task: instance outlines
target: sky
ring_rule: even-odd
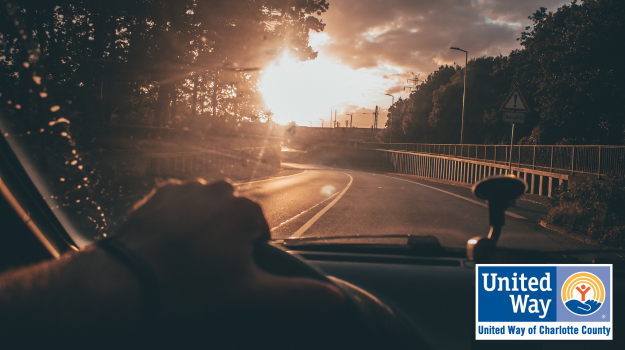
[[[326,26],[322,33],[310,32],[310,46],[319,53],[316,59],[298,63],[286,54],[263,70],[261,87],[267,106],[273,111],[275,119],[282,125],[294,120],[298,125],[320,127],[330,127],[331,111],[337,111],[337,119],[343,128],[350,117],[345,113],[353,113],[353,126],[371,128],[373,121],[373,110],[377,104],[382,110],[378,127],[384,127],[387,110],[393,99],[408,97],[407,79],[413,77],[411,72],[423,79],[441,65],[457,63],[464,66],[465,53],[449,49],[459,47],[468,51],[469,59],[484,56],[508,55],[512,50],[521,48],[517,39],[531,22],[528,17],[542,6],[552,11],[571,1],[552,0],[329,0],[329,10],[320,17]]]

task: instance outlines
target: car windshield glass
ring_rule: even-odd
[[[230,178],[238,192],[261,203],[275,239],[381,236],[423,236],[445,248],[463,249],[472,237],[489,235],[488,201],[474,197],[470,187],[489,176],[509,175],[528,184],[521,198],[496,203],[506,208],[500,246],[534,250],[579,250],[621,245],[625,236],[625,119],[622,109],[624,68],[612,51],[622,39],[624,6],[621,2],[603,0],[572,2],[553,0],[517,2],[489,1],[232,0],[228,1],[176,0],[25,2],[7,0],[0,5],[0,129],[54,213],[81,247],[114,231],[124,221],[132,205],[165,180],[205,178],[208,182]]]

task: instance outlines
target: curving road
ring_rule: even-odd
[[[246,183],[237,184],[238,192],[256,199],[262,206],[272,231],[273,238],[367,235],[415,234],[436,236],[444,247],[464,248],[469,238],[486,235],[489,229],[487,208],[483,201],[472,198],[468,190],[461,193],[443,189],[437,184],[426,181],[346,169],[338,169],[313,165],[292,165],[301,168],[295,174]],[[573,249],[589,249],[588,245],[571,238],[540,227],[532,220],[527,219],[522,209],[511,209],[507,212],[506,223],[499,243],[503,246],[544,250]]]

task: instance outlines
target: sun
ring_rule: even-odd
[[[267,106],[274,114],[274,121],[283,124],[294,121],[299,125],[310,125],[309,120],[316,126],[320,118],[329,117],[331,105],[338,100],[337,95],[340,95],[339,79],[327,75],[328,67],[324,67],[323,63],[311,61],[305,62],[299,62],[291,57],[286,53],[263,71],[261,82],[261,90]]]
[[[299,62],[286,53],[264,69],[260,83],[260,89],[267,106],[274,114],[274,121],[283,124],[293,121],[302,126],[321,126],[320,118],[325,120],[325,127],[330,126],[330,117],[331,109],[339,109],[339,115],[345,112],[344,107],[348,105],[362,106],[368,104],[364,92],[368,89],[380,90],[380,82],[376,78],[327,59],[320,55],[314,60]]]

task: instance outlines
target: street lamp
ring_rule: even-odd
[[[460,144],[463,144],[463,129],[464,125],[465,107],[466,86],[467,69],[468,59],[468,51],[460,49],[461,48],[456,47],[452,47],[449,49],[465,52],[465,70],[464,79],[463,100],[462,116],[461,133],[461,140]]]
[[[323,129],[324,120],[322,118],[318,118],[322,121],[322,127]]]
[[[391,115],[390,118],[390,126],[389,139],[389,143],[392,143],[392,112],[390,112],[390,108],[389,107],[389,111]],[[384,94],[392,97],[392,103],[391,108],[394,104],[394,95],[388,94]]]

